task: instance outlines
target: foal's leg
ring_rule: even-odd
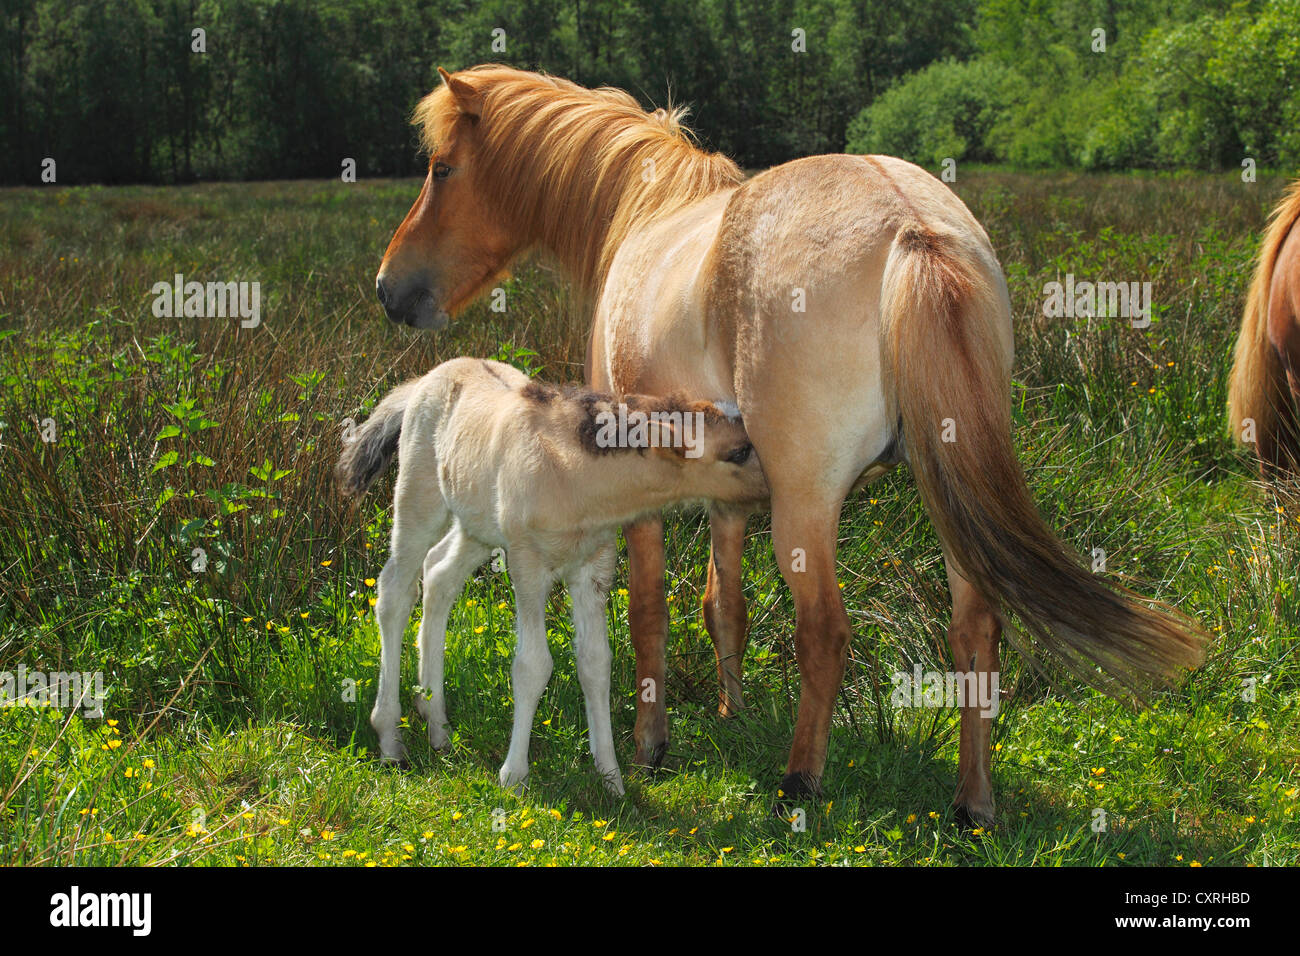
[[[509,553],[508,561],[517,603],[517,645],[512,670],[512,686],[515,703],[512,733],[508,754],[498,776],[503,787],[522,786],[529,772],[528,750],[530,734],[535,712],[552,670],[552,660],[547,642],[545,622],[545,604],[553,578],[552,573],[538,558],[525,550],[516,548]]]
[[[705,623],[714,644],[720,688],[719,713],[725,717],[732,716],[743,708],[742,692],[743,660],[748,634],[748,617],[742,590],[742,561],[748,513],[714,507],[710,512],[711,547],[707,586],[703,598],[703,611]]]
[[[979,690],[993,689],[992,676],[1000,672],[999,643],[1002,628],[1000,620],[987,600],[962,576],[960,566],[945,552],[946,566],[954,608],[947,636],[953,653],[955,670],[959,678],[966,673],[974,673]],[[958,818],[962,823],[988,827],[994,824],[994,800],[990,767],[990,743],[994,716],[982,713],[985,709],[977,700],[964,700],[961,708],[958,784],[954,802]],[[987,709],[995,710],[999,702],[994,698]]]
[[[414,481],[404,482],[399,474],[389,558],[379,576],[375,611],[381,635],[381,661],[376,701],[371,716],[371,725],[378,732],[382,757],[385,761],[400,762],[406,758],[406,749],[400,738],[398,723],[400,715],[400,659],[405,629],[415,602],[422,563],[430,547],[446,523],[447,508],[436,488],[421,487]]]
[[[444,693],[444,660],[447,617],[468,576],[490,556],[490,549],[467,537],[457,523],[427,555],[424,564],[422,620],[419,631],[419,684],[430,696],[416,696],[416,708],[426,720],[429,743],[437,750],[446,749],[449,743]]]
[[[623,530],[629,553],[629,628],[636,659],[637,716],[634,735],[636,746],[634,761],[639,765],[657,767],[662,761],[668,742],[665,689],[666,667],[665,655],[668,633],[668,611],[665,596],[665,550],[662,518],[657,516],[625,526]]]
[[[614,570],[616,554],[615,546],[612,541],[589,562],[567,578],[573,612],[574,630],[573,644],[578,673],[583,691],[589,730],[590,744],[595,764],[610,791],[621,796],[625,790],[614,747],[610,713],[610,672],[612,660],[606,620],[607,597]]]

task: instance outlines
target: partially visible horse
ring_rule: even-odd
[[[450,74],[415,110],[431,160],[423,189],[387,249],[376,290],[391,320],[434,329],[492,284],[518,254],[538,245],[556,256],[595,309],[586,370],[590,385],[619,394],[681,391],[738,404],[769,484],[774,555],[796,606],[795,646],[802,684],[795,735],[781,791],[786,801],[819,789],[836,695],[842,682],[851,627],[836,580],[836,545],[841,506],[849,493],[903,461],[909,463],[942,544],[955,609],[948,633],[956,670],[986,688],[997,670],[1006,611],[1079,676],[1115,694],[1141,694],[1200,662],[1207,635],[1190,622],[1149,606],[1087,572],[1046,527],[1032,501],[1011,442],[1012,323],[1005,281],[985,232],[950,189],[916,166],[885,156],[819,156],[787,163],[746,180],[731,159],[697,149],[673,112],[646,113],[627,95],[497,65]],[[641,688],[635,734],[637,762],[657,764],[668,740],[664,688],[667,627],[662,520],[654,518],[623,527],[630,554],[629,617]],[[703,613],[716,648],[724,714],[739,706],[748,620],[740,585],[746,512],[719,507],[711,512],[712,545]],[[992,717],[970,701],[961,708],[958,813],[984,825],[995,818],[989,752]]]
[[[1273,211],[1259,251],[1236,346],[1229,388],[1229,420],[1237,440],[1254,446],[1264,479],[1300,470],[1300,418],[1296,407],[1300,397],[1300,229],[1294,228],[1300,217],[1300,179],[1290,185]]]

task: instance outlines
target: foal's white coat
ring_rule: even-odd
[[[400,460],[390,554],[379,578],[376,611],[382,642],[378,695],[371,717],[385,759],[399,761],[407,755],[398,730],[400,654],[422,564],[424,611],[418,637],[420,685],[429,696],[416,698],[433,747],[443,749],[450,744],[442,678],[447,616],[467,577],[498,548],[505,549],[517,606],[517,647],[511,673],[516,707],[509,750],[499,775],[502,786],[520,786],[529,774],[528,745],[533,717],[553,667],[545,627],[545,603],[553,582],[562,578],[571,595],[576,663],[584,696],[594,763],[611,791],[624,793],[613,742],[609,705],[611,655],[605,617],[606,598],[616,565],[615,529],[630,518],[688,499],[753,502],[766,496],[762,473],[740,422],[708,403],[627,396],[625,404],[699,415],[704,427],[699,457],[688,457],[671,422],[651,426],[653,449],[609,449],[592,444],[596,417],[616,408],[612,399],[587,392],[565,392],[533,382],[512,366],[462,357],[443,364],[422,378],[402,384],[381,402],[340,461],[339,476],[346,490],[364,491],[396,449]]]

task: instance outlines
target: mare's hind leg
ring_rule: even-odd
[[[588,721],[590,745],[596,767],[611,792],[621,796],[625,791],[614,747],[610,711],[610,673],[612,658],[606,622],[607,596],[614,572],[616,555],[615,545],[612,540],[593,557],[567,578],[573,612],[574,632],[573,646]]]
[[[512,669],[512,688],[515,704],[511,739],[508,754],[498,776],[503,787],[517,787],[523,784],[529,772],[528,752],[530,735],[535,712],[552,670],[553,663],[547,642],[545,622],[545,604],[553,579],[551,570],[537,557],[524,549],[517,548],[509,553],[508,562],[517,604],[517,644]]]
[[[851,629],[836,578],[836,543],[842,497],[828,492],[819,502],[805,490],[782,487],[772,484],[772,534],[776,560],[794,599],[796,614],[795,646],[800,678],[800,695],[794,739],[781,789],[783,801],[820,792],[820,782],[824,768],[835,699],[842,684]]]
[[[702,601],[705,624],[714,644],[719,682],[719,714],[725,717],[733,716],[742,709],[743,670],[742,665],[748,634],[748,617],[742,587],[742,565],[747,513],[715,506],[710,512],[711,544],[707,586]]]
[[[849,412],[836,416],[815,403],[816,389],[773,382],[767,393],[789,396],[787,402],[755,402],[752,412],[741,398],[748,431],[770,489],[772,544],[777,565],[792,595],[796,612],[794,641],[800,680],[800,693],[795,732],[778,807],[783,813],[794,797],[818,793],[824,769],[835,702],[844,677],[851,627],[835,572],[840,512],[846,496],[872,460],[873,450],[884,445],[885,428],[867,413],[874,406],[869,397],[854,394],[852,381],[836,389]]]
[[[999,642],[1002,628],[1000,619],[991,605],[961,574],[960,566],[945,552],[946,567],[953,600],[953,612],[948,634],[959,684],[969,690],[971,681],[966,675],[974,675],[975,700],[967,690],[961,709],[958,784],[953,805],[962,824],[988,827],[994,824],[994,800],[990,767],[992,726],[998,703],[996,682],[1000,671]]]
[[[419,684],[430,696],[416,696],[416,707],[426,721],[428,737],[431,746],[438,750],[446,749],[450,742],[444,695],[444,659],[447,616],[470,574],[491,555],[488,548],[466,536],[458,524],[454,524],[445,537],[429,551],[424,563],[423,592],[423,611],[418,640],[419,648]]]
[[[415,602],[422,564],[427,553],[446,525],[447,511],[438,489],[403,481],[400,473],[395,498],[395,513],[389,557],[379,577],[375,611],[381,636],[381,661],[376,702],[371,715],[371,724],[379,736],[381,754],[386,761],[399,762],[406,760],[406,748],[401,740],[398,725],[400,714],[400,659],[405,629]]]

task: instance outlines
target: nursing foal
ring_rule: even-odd
[[[609,712],[610,652],[605,619],[606,599],[616,562],[615,529],[639,516],[691,499],[754,503],[767,497],[762,472],[739,418],[706,401],[627,396],[621,399],[577,389],[563,390],[536,382],[507,364],[459,357],[401,385],[384,398],[340,458],[335,475],[344,494],[362,495],[397,453],[399,460],[390,555],[379,578],[376,610],[382,641],[378,694],[371,718],[386,761],[406,757],[398,730],[400,654],[423,563],[424,610],[419,632],[420,684],[430,697],[416,699],[435,749],[449,743],[443,691],[443,660],[447,614],[468,576],[499,547],[505,549],[517,606],[517,647],[512,669],[515,709],[509,752],[499,774],[503,787],[521,784],[528,775],[528,745],[533,716],[553,667],[546,637],[545,604],[553,581],[563,579],[569,588],[573,611],[575,657],[585,700],[593,758],[609,789],[621,795],[624,787],[614,750]]]

